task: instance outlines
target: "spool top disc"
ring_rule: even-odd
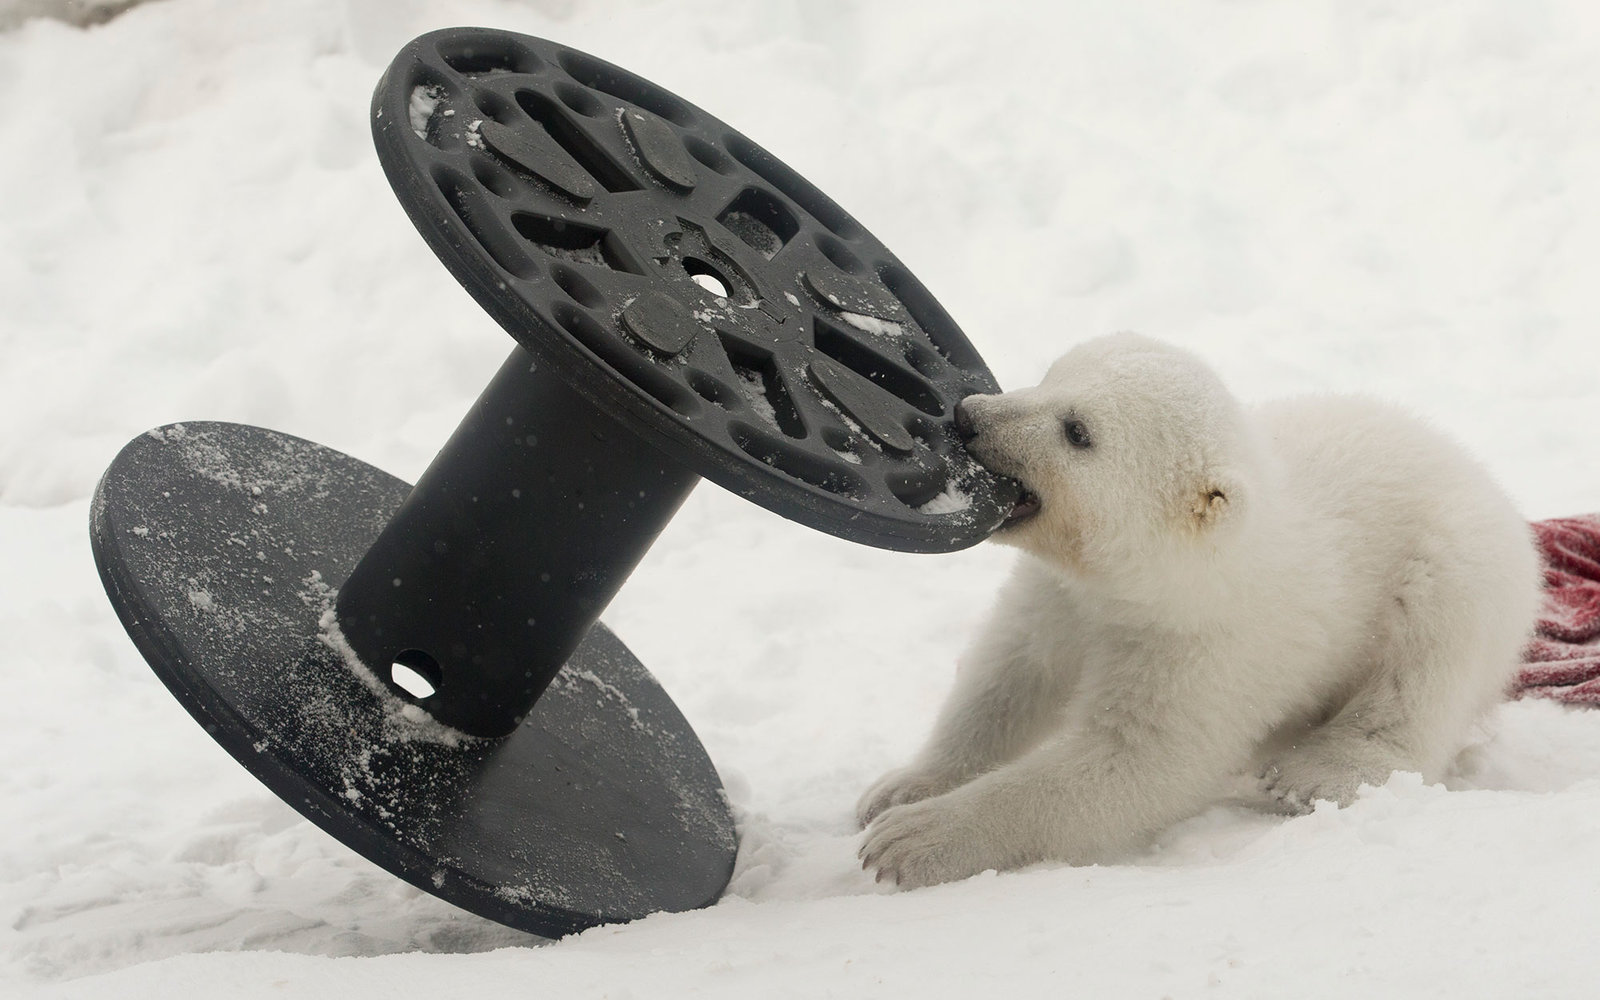
[[[953,551],[979,542],[1001,523],[1018,496],[1017,487],[973,463],[954,432],[952,410],[964,395],[999,391],[993,377],[959,328],[910,272],[851,216],[771,154],[697,107],[617,66],[546,40],[490,29],[451,29],[424,35],[405,48],[387,70],[373,97],[373,128],[380,161],[408,215],[449,270],[504,328],[585,397],[619,415],[688,468],[786,517],[850,540],[905,551]]]

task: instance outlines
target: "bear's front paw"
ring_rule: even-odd
[[[892,807],[880,814],[867,832],[858,854],[864,869],[874,871],[877,882],[888,878],[902,888],[914,888],[962,879],[989,869],[1003,867],[994,856],[984,832],[966,804],[950,795]]]
[[[1342,807],[1351,804],[1363,784],[1382,785],[1395,770],[1414,770],[1416,765],[1399,749],[1405,743],[1390,730],[1374,729],[1327,728],[1313,734],[1269,763],[1260,774],[1263,789],[1285,813],[1309,813],[1317,800],[1329,800]]]
[[[897,769],[886,774],[870,787],[859,799],[856,809],[857,827],[863,829],[884,811],[894,806],[922,801],[949,790],[952,784],[948,781],[914,766]]]
[[[1349,805],[1361,783],[1361,777],[1354,767],[1344,763],[1322,759],[1322,755],[1292,752],[1266,765],[1259,776],[1262,790],[1280,812],[1290,815],[1302,815],[1312,812],[1315,802],[1322,800],[1331,801],[1340,806]]]

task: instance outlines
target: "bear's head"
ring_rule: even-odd
[[[1171,564],[1177,552],[1214,550],[1225,532],[1244,517],[1256,452],[1240,407],[1211,370],[1189,353],[1138,335],[1119,334],[1083,343],[1055,362],[1039,385],[1007,394],[967,396],[956,409],[956,424],[974,458],[991,470],[1019,481],[1027,492],[994,537],[1071,572],[1093,574],[1127,566]]]

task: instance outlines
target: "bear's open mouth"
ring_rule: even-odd
[[[1008,528],[1020,523],[1034,516],[1039,512],[1041,504],[1037,495],[1030,491],[1024,486],[1021,494],[1002,523],[1001,528]]]

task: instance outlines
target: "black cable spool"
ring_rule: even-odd
[[[91,539],[106,590],[139,650],[186,709],[242,764],[308,818],[387,870],[472,912],[543,936],[714,902],[730,878],[738,841],[716,770],[674,703],[598,616],[701,476],[784,516],[850,540],[907,552],[950,552],[986,538],[1015,503],[1017,487],[971,462],[952,427],[955,403],[998,386],[967,338],[914,276],[858,222],[775,157],[695,106],[618,67],[553,42],[491,29],[450,29],[419,37],[392,62],[373,95],[372,125],[380,160],[400,201],[431,249],[518,345],[414,488],[335,450],[262,428],[218,423],[171,425],[134,439],[110,466],[95,496]]]

